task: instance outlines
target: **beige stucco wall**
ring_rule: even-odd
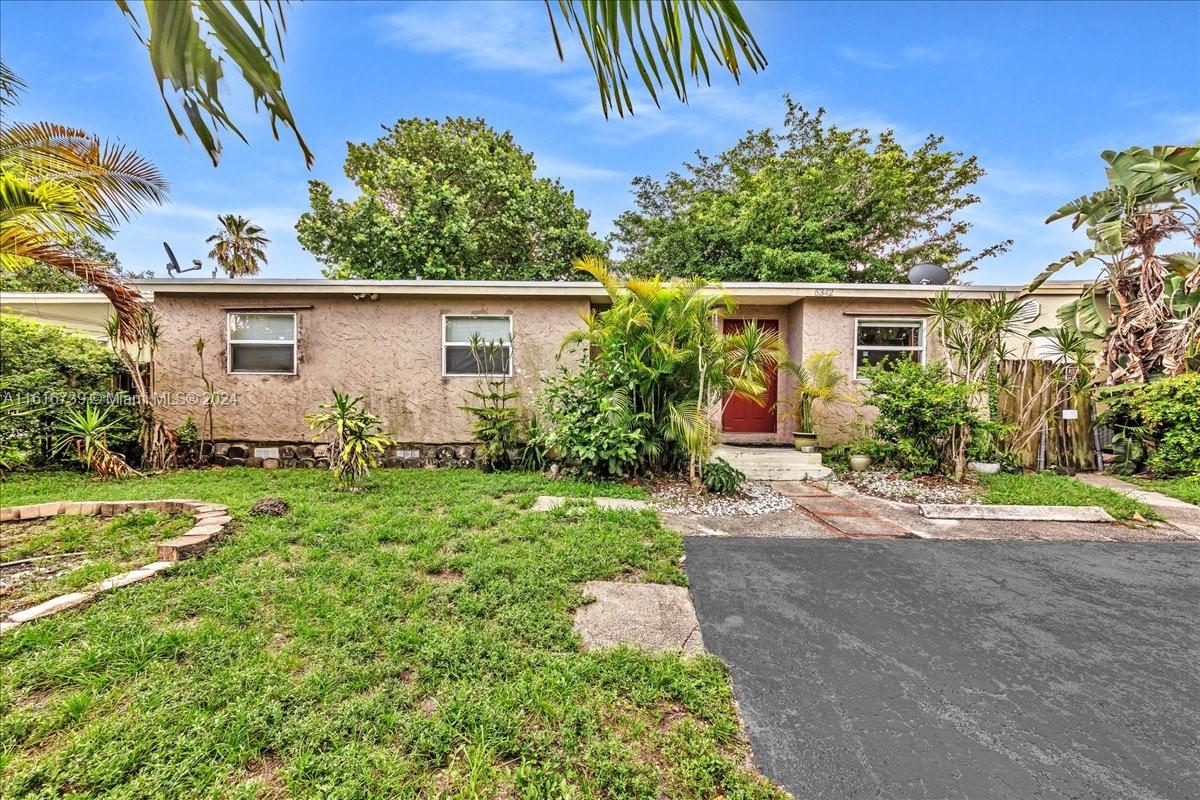
[[[565,335],[582,324],[578,313],[586,308],[586,299],[565,297],[537,299],[380,295],[377,300],[356,300],[346,295],[173,295],[161,292],[154,301],[163,340],[155,359],[156,390],[160,393],[197,393],[203,390],[194,342],[201,336],[206,340],[205,369],[220,390],[236,395],[236,405],[219,407],[215,413],[215,438],[269,441],[304,441],[313,436],[302,416],[330,398],[332,388],[364,396],[367,408],[382,418],[386,431],[402,442],[446,443],[472,441],[470,414],[458,408],[474,401],[467,393],[478,384],[473,377],[442,377],[442,314],[512,314],[514,338],[514,374],[510,383],[522,391],[525,408],[543,376],[556,370],[558,349]],[[226,366],[226,309],[266,310],[296,307],[298,335],[297,376],[228,374]],[[162,414],[170,425],[178,425],[190,409],[200,422],[203,409],[185,404],[165,407]]]
[[[854,365],[855,319],[862,319],[864,315],[880,315],[883,319],[900,313],[916,318],[923,317],[920,311],[920,301],[840,298],[836,299],[807,298],[803,301],[801,333],[798,351],[792,357],[801,359],[814,352],[833,350],[837,352],[836,362],[839,368],[849,376],[853,376]],[[875,409],[856,401],[817,405],[815,428],[822,446],[844,443],[854,435],[854,420],[859,419],[867,425],[875,418]],[[942,354],[937,342],[926,331],[926,362],[940,358]],[[864,382],[849,382],[848,389],[857,396],[861,395]]]

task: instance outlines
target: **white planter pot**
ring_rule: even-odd
[[[968,462],[968,470],[976,473],[989,475],[999,473],[1001,469],[1000,463],[986,462]]]
[[[870,456],[862,455],[851,455],[849,458],[849,462],[851,470],[856,472],[860,472],[864,471],[870,467],[872,460]]]

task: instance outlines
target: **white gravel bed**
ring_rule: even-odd
[[[687,514],[705,516],[753,516],[792,510],[794,506],[792,501],[764,483],[746,480],[738,494],[726,495],[698,492],[685,482],[665,484],[653,490],[653,502],[659,511],[671,514]]]
[[[979,499],[973,486],[955,484],[940,480],[918,479],[906,479],[897,474],[877,471],[848,472],[839,476],[840,480],[865,494],[889,500],[918,504],[969,504],[978,503]]]

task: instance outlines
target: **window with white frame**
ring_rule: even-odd
[[[230,312],[228,316],[227,347],[227,364],[229,373],[292,375],[296,373],[296,314],[289,312]]]
[[[512,316],[483,316],[447,315],[443,318],[443,376],[512,375]]]
[[[884,320],[856,319],[854,375],[855,381],[863,378],[861,372],[863,368],[906,359],[919,363],[924,363],[925,351],[924,324],[922,320],[892,319]]]

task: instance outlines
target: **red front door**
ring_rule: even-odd
[[[722,419],[723,431],[733,433],[772,433],[776,431],[777,423],[776,412],[777,390],[777,377],[776,370],[773,366],[767,373],[767,389],[762,405],[738,396],[731,397],[726,405]],[[723,321],[724,333],[734,333],[742,329],[749,320],[739,319],[727,319]],[[754,320],[761,328],[778,332],[778,320]]]

